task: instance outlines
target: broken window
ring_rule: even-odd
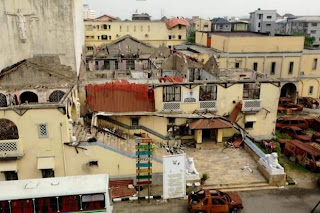
[[[101,40],[108,40],[108,36],[106,35],[101,35]]]
[[[246,122],[245,125],[245,129],[252,129],[254,124],[254,122]]]
[[[20,101],[22,104],[25,103],[38,103],[38,97],[34,92],[26,91],[28,92],[23,92],[20,96]]]
[[[180,102],[181,100],[181,87],[179,86],[167,86],[163,88],[163,102]]]
[[[139,118],[131,118],[131,125],[134,126],[139,126]]]
[[[251,100],[260,99],[260,85],[258,84],[251,83],[253,84],[244,84],[243,95],[243,100]]]
[[[49,97],[49,102],[60,102],[60,101],[63,97],[65,94],[63,91],[57,90],[53,92],[52,92]]]
[[[178,39],[181,40],[182,38],[182,36],[180,35],[178,35]]]
[[[171,35],[167,36],[169,37],[169,41],[170,39],[171,41],[172,37]]]
[[[105,23],[103,26],[103,29],[108,29],[108,27]]]
[[[128,59],[126,62],[126,69],[129,70],[135,70],[135,60],[131,59]]]
[[[17,172],[13,171],[6,171],[5,173],[4,171],[5,179],[6,181],[17,180],[18,180],[18,176]]]
[[[208,101],[217,100],[217,86],[215,85],[211,85],[209,86],[200,86],[200,96],[199,94],[200,101]]]
[[[89,161],[89,166],[98,166],[98,161]]]
[[[295,62],[290,62],[289,67],[289,69],[288,74],[292,74],[293,73],[294,63]]]
[[[315,70],[317,69],[318,59],[314,59],[312,69]]]
[[[235,62],[235,68],[240,68],[240,63],[239,62]]]
[[[38,130],[39,138],[47,138],[48,136],[48,128],[47,124],[38,124]]]
[[[11,121],[7,119],[0,119],[0,140],[14,140],[19,139],[18,129],[16,125]]]
[[[0,107],[7,107],[7,100],[5,95],[1,93],[0,94]]]
[[[42,174],[42,178],[48,178],[55,177],[54,172],[54,170],[52,169],[43,169],[41,170]]]

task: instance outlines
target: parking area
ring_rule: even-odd
[[[187,157],[193,157],[195,164],[196,168],[201,176],[203,173],[207,173],[210,178],[206,181],[206,185],[211,186],[220,186],[243,185],[248,185],[253,184],[266,183],[267,181],[257,169],[257,162],[243,149],[223,149],[221,146],[220,148],[210,149],[187,149]]]

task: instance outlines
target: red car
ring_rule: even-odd
[[[302,105],[293,103],[291,99],[289,98],[283,97],[279,99],[278,110],[279,113],[293,113],[298,112],[303,110],[303,106]]]
[[[225,193],[218,190],[212,189],[204,189],[206,190],[201,190],[195,193],[190,194],[188,197],[188,208],[191,213],[236,213],[240,212],[243,208],[242,200],[241,199],[239,195],[234,193]]]
[[[295,127],[286,127],[279,130],[281,131],[281,132],[286,134],[290,136],[293,139],[299,140],[303,142],[310,142],[312,137],[304,132],[301,128]]]

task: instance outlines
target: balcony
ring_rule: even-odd
[[[258,112],[262,110],[261,104],[261,100],[243,100],[242,103],[242,112],[249,112],[247,113],[254,112]]]
[[[216,108],[217,102],[215,101],[201,101],[200,104],[200,110],[206,110],[213,111],[217,111],[217,106]]]
[[[180,111],[181,109],[181,103],[179,102],[166,102],[164,103],[163,104],[163,110],[167,112],[174,111]]]
[[[24,155],[22,147],[19,140],[3,140],[1,141],[0,142],[0,158],[20,158]]]

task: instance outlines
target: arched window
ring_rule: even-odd
[[[60,101],[63,97],[65,94],[65,92],[59,90],[55,90],[57,91],[52,92],[49,97],[49,102],[60,102]]]
[[[0,94],[0,107],[7,107],[7,100],[5,95],[1,93]]]
[[[11,121],[7,119],[0,119],[0,140],[12,140],[19,139],[18,129],[16,125]]]
[[[29,103],[38,103],[38,98],[37,94],[34,93],[29,91],[25,91],[27,92],[23,92],[20,96],[20,100],[21,104],[28,102]]]

